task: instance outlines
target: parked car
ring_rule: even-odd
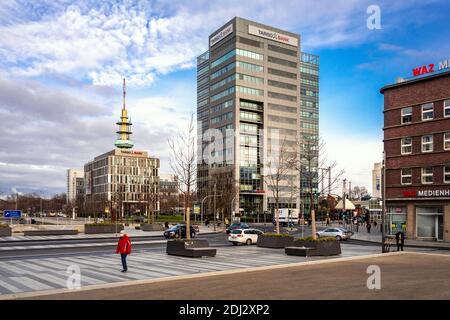
[[[315,234],[319,237],[324,237],[328,236],[330,237],[334,237],[338,240],[346,240],[350,238],[353,234],[354,233],[350,231],[343,228],[327,228],[327,229],[320,231],[319,231]]]
[[[230,234],[231,231],[237,229],[249,229],[249,226],[245,223],[235,223],[231,224],[226,230],[226,233],[229,234]]]
[[[247,245],[256,244],[258,239],[259,235],[263,234],[263,231],[256,229],[233,229],[235,230],[231,230],[230,235],[229,233],[228,241],[235,245],[242,243]]]
[[[163,234],[166,239],[177,238],[186,238],[186,225],[184,224],[178,224],[166,230]],[[195,229],[191,224],[190,228],[191,232],[191,238],[195,237],[196,233]]]

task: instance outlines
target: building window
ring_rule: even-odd
[[[444,183],[450,183],[450,166],[444,166]]]
[[[433,183],[433,167],[424,167],[426,168],[422,168],[422,184],[429,184]]]
[[[450,99],[444,101],[444,117],[450,117]]]
[[[408,185],[412,183],[412,170],[411,168],[407,168],[405,169],[401,169],[401,184],[404,185]]]
[[[434,115],[433,103],[428,103],[423,105],[422,106],[422,120],[429,120],[433,119]]]
[[[402,155],[407,154],[411,154],[412,152],[412,138],[410,137],[406,137],[401,139],[401,153]]]
[[[444,132],[444,136],[443,140],[444,140],[443,142],[444,150],[450,150],[450,132],[446,132],[445,134]]]
[[[401,109],[402,117],[402,124],[408,123],[412,122],[412,107],[406,107],[408,108],[403,108]]]
[[[432,152],[433,150],[433,136],[431,135],[424,135],[426,136],[422,136],[422,152]]]

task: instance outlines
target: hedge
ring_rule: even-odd
[[[288,234],[284,234],[270,233],[264,233],[263,236],[268,237],[292,237],[292,236]]]
[[[318,237],[315,239],[311,236],[307,236],[309,237],[305,237],[296,239],[296,241],[301,241],[314,242],[331,241],[336,241],[338,240],[334,237]]]

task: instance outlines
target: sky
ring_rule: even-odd
[[[376,1],[352,0],[220,1],[193,0],[137,1],[1,0],[0,6],[0,114],[2,121],[0,128],[0,194],[36,192],[47,196],[66,191],[66,168],[80,168],[94,157],[114,148],[116,125],[121,106],[122,77],[127,79],[127,104],[133,125],[135,149],[144,150],[161,159],[161,173],[170,173],[168,139],[185,126],[191,114],[196,112],[196,57],[208,49],[208,35],[233,18],[238,16],[300,34],[302,51],[320,55],[320,133],[326,145],[327,159],[338,162],[338,168],[345,170],[344,177],[354,185],[364,186],[371,191],[371,172],[374,162],[380,162],[382,157],[383,97],[378,91],[384,85],[394,83],[397,77],[411,77],[412,68],[450,58],[449,25],[450,2],[443,0]],[[371,4],[380,7],[381,29],[367,28],[367,9]]]

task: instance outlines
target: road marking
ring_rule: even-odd
[[[0,286],[6,289],[11,292],[16,293],[22,292],[24,291],[16,287],[1,280],[0,281]]]
[[[31,289],[36,291],[43,290],[47,290],[54,289],[54,288],[32,279],[28,277],[11,277],[9,278]]]

